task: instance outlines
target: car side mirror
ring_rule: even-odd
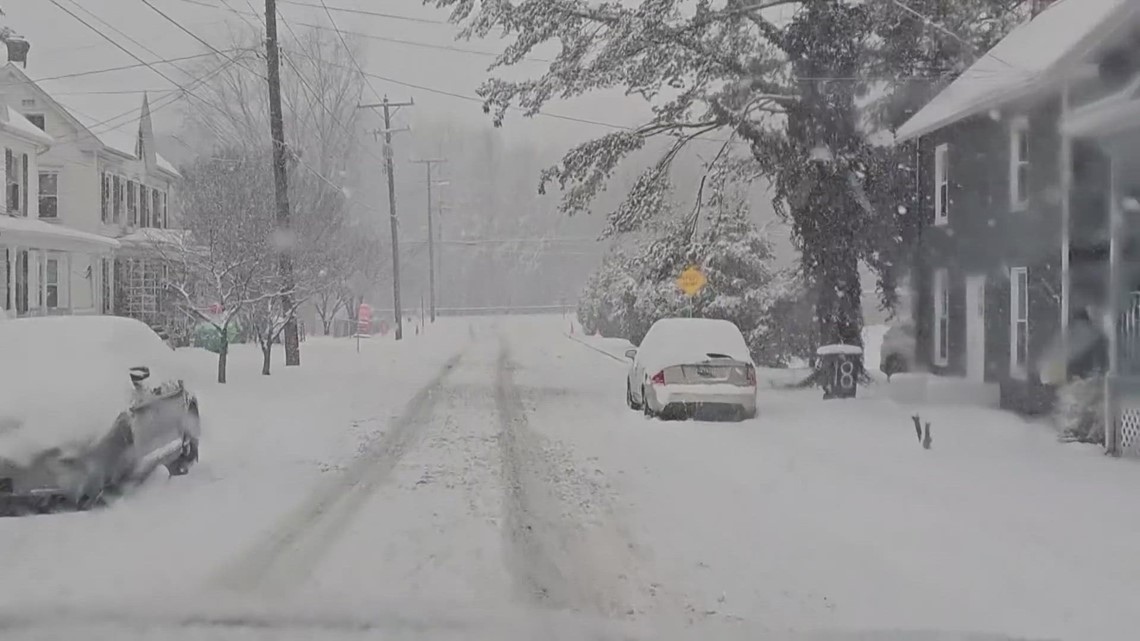
[[[625,357],[631,361],[635,359],[637,353],[637,349],[628,349],[625,353]]]
[[[149,367],[143,366],[137,366],[130,369],[130,376],[132,381],[137,384],[148,379],[150,375],[150,371]]]

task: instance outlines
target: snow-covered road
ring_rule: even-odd
[[[0,520],[0,602],[6,612],[69,603],[141,608],[156,601],[337,605],[434,616],[505,610],[570,611],[656,638],[767,638],[786,630],[925,630],[989,632],[1031,638],[1135,639],[1130,607],[1140,590],[1140,558],[1135,551],[1140,525],[1140,464],[1103,457],[1090,448],[1060,445],[1046,427],[980,407],[900,407],[873,388],[856,400],[821,402],[817,391],[761,390],[759,418],[741,423],[651,421],[625,408],[621,344],[567,335],[564,318],[447,319],[402,343],[376,338],[359,355],[348,341],[315,340],[306,345],[304,367],[258,377],[255,353],[235,353],[230,386],[209,384],[210,356],[188,351],[202,372],[200,387],[208,418],[200,465],[187,478],[153,480],[134,494],[98,512]],[[917,411],[934,425],[933,450],[916,443],[910,415]]]

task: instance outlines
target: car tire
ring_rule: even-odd
[[[199,460],[199,440],[191,435],[199,433],[200,425],[200,419],[196,405],[192,405],[187,412],[184,420],[188,423],[184,425],[182,445],[178,458],[166,465],[168,472],[171,476],[179,476],[186,475],[192,465]]]
[[[643,385],[642,390],[642,400],[641,407],[646,418],[654,418],[655,414],[648,402],[648,398],[645,392],[645,389]]]
[[[633,400],[631,387],[627,379],[627,404],[630,409],[637,410],[641,410],[641,405],[637,403]]]

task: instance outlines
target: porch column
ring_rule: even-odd
[[[114,254],[108,254],[106,258],[108,262],[108,285],[106,290],[106,294],[110,299],[106,302],[109,315],[114,315],[117,313],[116,304],[116,291],[118,286],[116,265],[118,260]]]
[[[63,253],[63,264],[60,270],[62,273],[57,275],[57,279],[62,282],[57,287],[57,291],[65,292],[67,298],[65,308],[70,316],[74,311],[72,291],[72,255],[70,251]],[[62,283],[66,283],[65,287]]]
[[[1110,453],[1119,455],[1118,448],[1119,402],[1116,384],[1119,374],[1119,346],[1118,325],[1122,307],[1121,302],[1123,296],[1121,274],[1123,219],[1122,206],[1120,200],[1120,164],[1116,156],[1117,152],[1113,150],[1109,155],[1110,175],[1109,204],[1109,231],[1110,237],[1108,290],[1107,295],[1108,372],[1105,378],[1105,448]]]
[[[16,268],[17,262],[16,257],[19,250],[17,246],[14,245],[7,248],[6,267],[6,295],[3,303],[4,307],[10,311],[12,316],[15,316],[17,298],[15,289],[16,285]]]
[[[1060,306],[1061,350],[1063,361],[1062,381],[1068,381],[1070,350],[1069,323],[1071,312],[1071,272],[1070,261],[1071,227],[1072,167],[1072,138],[1068,133],[1062,132],[1060,152],[1061,218],[1061,302]],[[1067,81],[1062,91],[1061,122],[1067,120],[1070,109],[1070,89]]]
[[[49,315],[47,291],[47,267],[48,253],[46,249],[40,249],[38,252],[39,258],[37,268],[38,272],[39,306],[39,316],[45,316]],[[58,269],[57,271],[57,282],[58,280]],[[57,283],[57,293],[59,288]]]

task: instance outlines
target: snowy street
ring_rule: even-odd
[[[256,350],[235,351],[230,385],[209,384],[213,357],[196,349],[179,352],[199,370],[204,419],[201,463],[185,478],[153,478],[137,492],[95,512],[0,519],[0,598],[5,614],[72,607],[100,609],[146,602],[286,604],[446,616],[465,611],[567,611],[650,638],[747,638],[792,630],[918,630],[993,633],[1020,638],[1131,639],[1130,609],[1139,575],[1131,559],[1140,520],[1133,493],[1140,484],[1140,466],[1081,446],[1061,445],[1048,427],[989,409],[901,406],[881,397],[879,382],[855,400],[822,402],[817,391],[773,390],[762,377],[758,418],[741,423],[663,422],[626,409],[620,343],[567,334],[568,321],[560,317],[441,320],[422,336],[364,341],[359,355],[352,340],[313,339],[305,347],[306,366],[259,377]],[[910,415],[916,411],[933,424],[934,447],[926,452],[915,440]]]

